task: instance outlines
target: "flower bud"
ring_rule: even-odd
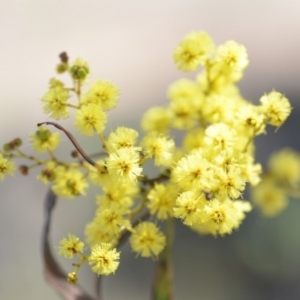
[[[87,63],[83,59],[79,58],[77,58],[74,64],[71,66],[70,71],[72,77],[76,80],[85,80],[89,73],[89,67]]]
[[[19,170],[21,174],[25,176],[28,175],[28,166],[24,165],[20,165],[22,166],[19,166]]]
[[[68,274],[67,279],[68,283],[73,285],[77,283],[78,281],[78,277],[76,273],[74,272],[72,272]]]
[[[47,130],[37,130],[35,134],[37,138],[43,141],[47,141],[51,135],[51,132],[50,131],[46,129]]]
[[[5,152],[9,152],[13,150],[13,148],[11,144],[12,143],[7,143],[3,145],[3,151]]]
[[[22,140],[19,138],[15,138],[12,142],[15,147],[20,147],[22,144]]]
[[[71,153],[71,156],[74,158],[78,158],[79,156],[79,152],[77,150],[73,150]]]
[[[68,62],[68,58],[69,60],[67,53],[65,52],[63,52],[59,54],[60,59],[62,63],[67,64]]]
[[[68,65],[64,63],[61,63],[57,65],[56,68],[56,72],[59,74],[61,74],[67,71],[68,67]]]

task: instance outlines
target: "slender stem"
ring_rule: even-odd
[[[167,239],[166,246],[162,253],[160,255],[156,265],[156,269],[153,286],[152,295],[152,300],[170,300],[174,299],[173,290],[173,262],[172,255],[174,236],[174,219],[168,219],[166,227],[166,235]]]
[[[67,102],[66,106],[69,107],[77,109],[79,109],[79,106],[74,104],[68,103]]]
[[[90,164],[95,167],[98,167],[97,163],[90,159],[84,151],[71,133],[65,129],[60,125],[54,122],[41,122],[43,123],[38,123],[37,126],[46,125],[52,125],[65,133],[74,146],[84,159]]]
[[[168,180],[169,178],[169,176],[164,174],[161,174],[156,177],[152,178],[151,179],[146,177],[147,176],[140,176],[139,175],[138,180],[141,182],[145,184],[151,185],[151,186],[155,184],[156,183],[162,182]]]
[[[41,160],[33,156],[30,156],[26,154],[19,149],[16,149],[16,150],[19,155],[19,156],[12,154],[12,157],[17,158],[25,158],[29,160],[35,161],[36,163],[43,164],[49,161],[47,160]]]
[[[249,139],[244,147],[243,151],[241,152],[246,152],[248,147],[253,139],[254,139],[255,135],[259,132],[264,124],[266,124],[266,121],[268,120],[264,119],[257,129],[253,131],[252,135]]]
[[[82,265],[87,261],[88,257],[89,256],[84,256],[84,255],[78,252],[77,255],[80,259],[80,261],[76,264],[74,264],[75,268],[74,272],[76,272],[77,274],[77,272]]]
[[[48,153],[50,157],[53,161],[57,161],[57,159],[52,151],[48,149]]]
[[[107,150],[107,142],[105,136],[101,133],[98,134],[98,135],[102,143],[103,149]]]
[[[80,80],[78,80],[74,82],[78,82],[77,83],[76,93],[78,97],[78,102],[80,105],[80,101],[81,89],[81,81]]]
[[[28,171],[29,170],[42,165],[44,163],[40,163],[38,162],[30,166],[27,166]]]

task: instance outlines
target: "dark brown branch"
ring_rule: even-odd
[[[80,286],[76,285],[70,285],[67,281],[67,275],[61,268],[55,259],[53,255],[51,249],[54,248],[50,246],[50,237],[49,239],[50,232],[51,220],[52,212],[55,206],[57,198],[51,190],[49,190],[46,197],[45,202],[45,220],[43,228],[42,243],[42,253],[44,265],[44,275],[46,280],[63,299],[70,300],[97,300],[86,293]]]
[[[43,123],[38,123],[37,126],[46,125],[52,125],[65,133],[74,146],[81,155],[87,162],[93,166],[97,167],[98,166],[97,163],[92,160],[84,151],[78,143],[74,137],[70,132],[65,129],[60,125],[54,122],[41,122]]]
[[[170,178],[169,176],[164,174],[160,174],[160,175],[154,178],[149,178],[145,176],[139,178],[139,179],[143,184],[152,186],[156,183],[164,182],[165,181],[169,179]]]

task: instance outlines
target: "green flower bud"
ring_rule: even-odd
[[[89,72],[89,67],[87,63],[88,62],[86,62],[80,58],[77,58],[74,64],[71,66],[70,71],[72,77],[76,80],[83,80],[88,76]]]
[[[22,144],[22,140],[19,138],[15,138],[12,142],[12,144],[16,147],[20,147]]]
[[[28,167],[25,165],[21,165],[20,167],[19,165],[19,170],[21,174],[25,176],[28,175]]]
[[[61,74],[67,71],[68,67],[67,64],[63,63],[61,63],[57,65],[56,68],[56,72],[59,74]]]
[[[5,152],[9,152],[13,150],[13,148],[11,144],[9,143],[7,143],[3,145],[3,151]]]
[[[51,132],[48,130],[37,130],[39,131],[35,131],[37,132],[35,133],[38,138],[43,141],[48,141],[49,137],[51,136]]]

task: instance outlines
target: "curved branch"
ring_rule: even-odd
[[[55,206],[57,198],[54,194],[50,189],[47,194],[45,201],[45,220],[43,228],[42,243],[42,253],[44,265],[44,275],[46,280],[63,299],[70,300],[97,300],[86,293],[80,286],[76,285],[70,285],[67,281],[67,275],[61,268],[55,259],[52,253],[50,243],[50,237],[49,239],[52,212]]]
[[[97,163],[92,160],[84,151],[78,143],[74,137],[70,132],[65,129],[60,125],[54,122],[41,122],[43,123],[38,123],[37,126],[46,125],[52,125],[65,133],[74,146],[81,155],[87,162],[93,166],[97,167],[98,166]]]

